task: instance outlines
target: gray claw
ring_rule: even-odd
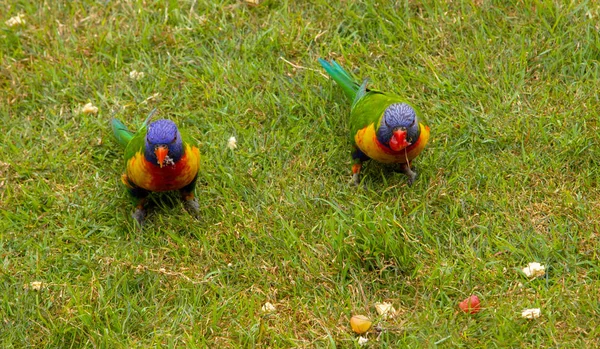
[[[136,208],[136,209],[132,214],[132,216],[139,225],[141,227],[143,226],[145,219],[146,213],[144,209]]]
[[[411,187],[417,177],[417,172],[413,171],[408,164],[401,164],[401,172],[405,174],[408,178],[408,185]]]
[[[199,217],[200,207],[196,197],[195,199],[187,200],[184,202],[184,206],[187,211],[195,217],[197,218]]]
[[[352,177],[352,181],[351,184],[355,186],[359,186],[360,184],[360,175],[358,173],[354,173]]]

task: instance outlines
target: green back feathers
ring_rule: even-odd
[[[145,135],[147,127],[152,116],[156,113],[157,109],[155,107],[150,113],[138,131],[134,133],[128,129],[121,121],[115,118],[111,119],[111,127],[118,143],[124,147],[126,147],[136,135],[141,134]]]
[[[113,118],[111,122],[112,129],[114,134],[117,141],[125,150],[125,159],[126,161],[135,155],[138,151],[143,150],[145,143],[145,138],[147,127],[145,122],[138,132],[134,133],[128,130],[122,122],[115,118]]]
[[[155,113],[157,109],[155,108],[150,113],[138,131],[134,133],[128,129],[122,122],[115,118],[111,119],[111,127],[118,143],[125,148],[125,157],[126,161],[135,155],[139,151],[144,149],[145,145],[145,138],[149,122],[151,118]]]
[[[390,104],[401,102],[401,98],[391,95],[386,94],[375,90],[371,90],[352,107],[349,123],[352,138],[361,129],[370,125],[373,124],[376,131],[380,128],[380,119],[387,108]]]

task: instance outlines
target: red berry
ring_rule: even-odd
[[[459,304],[459,308],[463,311],[467,313],[473,314],[477,313],[481,310],[480,306],[480,302],[479,298],[475,295],[471,295],[471,296],[465,299],[461,302]]]

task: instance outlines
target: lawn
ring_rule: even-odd
[[[369,333],[367,347],[433,347],[450,348],[505,347],[566,348],[599,347],[600,285],[600,184],[599,156],[600,6],[594,1],[511,0],[505,1],[263,1],[258,5],[232,0],[154,1],[46,1],[0,0],[0,347],[5,348],[146,348],[150,347],[221,348],[359,347],[348,320],[355,314],[370,316],[382,331]],[[317,63],[319,57],[336,60],[359,78],[369,77],[373,87],[406,97],[433,132],[429,146],[413,163],[420,176],[411,187],[404,176],[374,162],[364,165],[364,186],[351,187],[351,142],[348,133],[349,101]],[[124,169],[123,151],[113,139],[108,121],[115,116],[137,129],[154,107],[160,117],[172,119],[201,145],[203,168],[196,191],[202,217],[190,217],[175,194],[156,195],[145,226],[140,231],[131,218],[133,206],[119,178]],[[473,294],[481,298],[481,312],[471,315],[461,312],[457,303]],[[531,261],[546,265],[544,277],[528,279],[521,270]],[[373,304],[388,301],[398,310],[393,318],[379,318]],[[541,316],[531,321],[520,317],[526,308],[541,308]],[[96,114],[83,112],[87,102],[99,108]],[[237,138],[237,149],[226,147],[231,135]],[[268,301],[276,310],[261,310]]]

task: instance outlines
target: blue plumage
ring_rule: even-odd
[[[417,120],[416,112],[412,107],[405,103],[393,103],[385,111],[380,126],[377,131],[377,136],[380,142],[385,143],[389,143],[394,131],[399,129],[406,130],[406,140],[411,143],[413,143],[420,137],[420,129]]]
[[[148,127],[147,135],[145,141],[145,145],[144,155],[147,161],[157,164],[157,157],[155,151],[156,147],[165,146],[168,148],[168,161],[177,162],[182,157],[184,150],[181,135],[175,123],[170,120],[162,119],[151,123]]]

